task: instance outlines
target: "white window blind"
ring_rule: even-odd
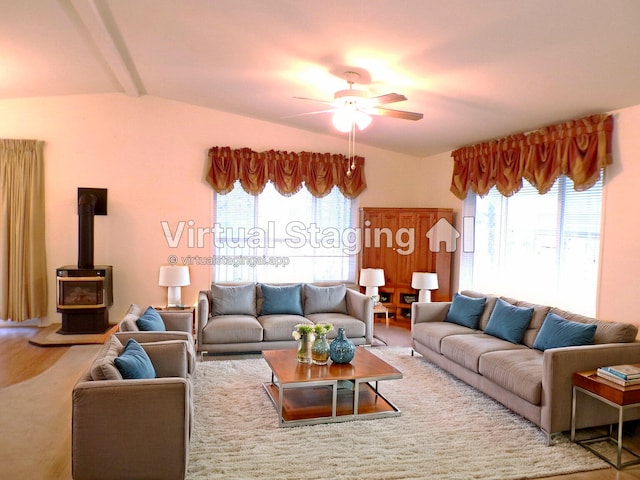
[[[602,196],[602,180],[589,190],[577,192],[573,189],[572,182],[561,176],[548,193],[542,196],[526,182],[522,189],[507,199],[494,189],[482,199],[471,193],[465,201],[463,216],[475,216],[475,244],[472,252],[464,252],[461,257],[461,288],[468,288],[487,293],[493,293],[551,305],[587,315],[595,315],[597,286]]]
[[[280,195],[270,182],[259,196],[248,195],[237,182],[233,191],[225,195],[214,194],[214,209],[216,233],[214,237],[214,262],[213,281],[296,282],[331,281],[355,282],[355,277],[357,246],[354,241],[357,218],[357,203],[343,196],[336,186],[329,195],[322,198],[313,197],[304,187],[294,195],[287,197]]]

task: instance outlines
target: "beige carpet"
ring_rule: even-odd
[[[563,436],[556,438],[553,446],[547,448],[544,436],[538,428],[472,388],[455,379],[418,356],[411,357],[409,348],[378,347],[372,350],[401,370],[405,378],[380,383],[381,392],[402,410],[402,416],[394,418],[278,429],[275,409],[263,389],[262,382],[270,380],[270,371],[262,358],[238,360],[210,360],[199,364],[195,379],[195,420],[187,479],[334,479],[414,479],[445,480],[492,479],[501,480],[531,478],[606,468],[605,463]]]
[[[21,383],[0,389],[0,423],[3,437],[0,441],[0,480],[26,479],[59,480],[70,480],[71,393],[74,385],[99,351],[100,345],[72,346],[59,360],[43,373]]]
[[[62,346],[75,345],[98,344],[104,344],[108,337],[118,329],[117,325],[111,325],[104,333],[88,334],[61,334],[57,332],[61,329],[61,324],[53,324],[43,328],[33,337],[28,341],[32,344],[40,346]]]

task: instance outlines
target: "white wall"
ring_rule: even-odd
[[[600,274],[600,284],[598,302],[598,317],[609,320],[629,322],[640,325],[640,295],[637,289],[637,277],[640,270],[640,222],[638,216],[640,201],[640,117],[640,105],[614,112],[613,164],[607,168],[605,179]]]
[[[95,263],[114,265],[114,305],[110,312],[112,319],[121,317],[131,303],[161,305],[166,304],[166,289],[157,285],[159,265],[166,263],[168,255],[211,255],[210,249],[188,248],[185,242],[177,249],[169,249],[160,225],[163,220],[175,226],[179,220],[192,221],[196,227],[210,227],[212,215],[212,190],[205,181],[207,151],[212,146],[248,147],[258,151],[270,149],[294,151],[347,152],[347,140],[316,134],[150,96],[133,98],[118,94],[0,100],[0,138],[31,138],[45,141],[46,239],[49,273],[49,314],[44,323],[60,322],[60,315],[55,312],[55,267],[77,263],[77,187],[108,188],[108,215],[95,217]],[[358,144],[358,154],[365,156],[368,188],[359,198],[360,206],[413,206],[418,199],[420,183],[414,175],[392,176],[390,172],[416,171],[419,159]],[[183,302],[190,304],[196,302],[197,292],[208,287],[210,280],[210,268],[205,266],[193,266],[191,270],[191,286],[183,288]]]

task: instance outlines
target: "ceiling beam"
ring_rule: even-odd
[[[146,93],[133,62],[105,3],[100,0],[58,0],[58,2],[101,57],[105,65],[110,71],[126,94],[136,97]]]

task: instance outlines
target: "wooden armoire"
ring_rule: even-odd
[[[454,222],[452,209],[431,208],[371,208],[365,207],[360,209],[359,225],[362,239],[362,247],[359,262],[359,268],[383,268],[385,275],[385,286],[379,287],[380,301],[397,320],[410,320],[411,302],[417,301],[418,291],[411,287],[412,272],[437,272],[439,289],[432,291],[432,301],[451,301],[451,284],[452,254],[444,243],[436,243],[434,239],[435,225],[453,229]]]

